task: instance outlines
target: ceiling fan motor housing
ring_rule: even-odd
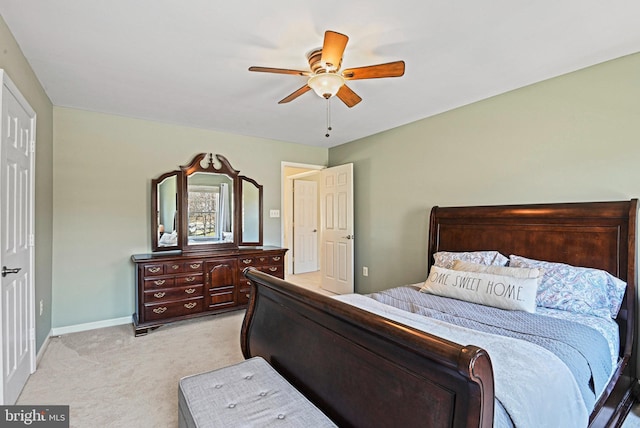
[[[323,73],[327,71],[323,66],[321,61],[322,53],[322,48],[316,48],[308,53],[307,56],[308,61],[311,71],[315,74]]]

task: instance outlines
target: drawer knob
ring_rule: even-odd
[[[164,284],[167,281],[163,279],[164,280],[158,280],[154,281],[154,284],[159,286]]]
[[[148,269],[150,273],[156,273],[160,271],[162,269],[159,267],[152,267]]]
[[[273,259],[274,261],[278,261],[282,258],[279,256],[274,256]]]
[[[153,309],[153,312],[157,314],[161,314],[165,312],[168,309],[165,307],[158,307]]]
[[[191,282],[195,281],[195,277],[193,276],[188,276],[190,277],[186,277],[185,280],[187,282]]]
[[[274,272],[278,270],[278,268],[276,267],[269,267],[269,270],[272,272]]]
[[[185,292],[185,293],[189,294],[193,294],[196,290],[195,288],[188,288],[190,289],[186,289]]]
[[[201,264],[199,263],[193,263],[195,264],[190,264],[191,269],[196,269],[200,268]]]
[[[197,304],[198,303],[192,302],[188,303],[185,303],[184,306],[185,308],[190,309],[194,308]]]
[[[164,292],[156,292],[158,293],[154,293],[154,297],[159,298],[160,298],[164,297],[166,293]]]
[[[179,267],[179,265],[175,264],[170,267],[174,270],[177,270]]]
[[[252,259],[244,259],[242,260],[244,264],[250,264],[252,261]]]

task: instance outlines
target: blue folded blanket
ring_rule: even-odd
[[[440,320],[463,327],[494,334],[520,339],[541,346],[557,355],[571,371],[575,378],[587,408],[592,409],[595,404],[596,398],[606,385],[612,371],[611,358],[606,340],[598,331],[585,325],[565,320],[519,311],[510,311],[420,292],[415,287],[405,286],[366,295],[377,301],[410,312]]]

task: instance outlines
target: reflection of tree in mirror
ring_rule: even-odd
[[[215,192],[207,191],[202,192],[198,191],[189,191],[188,196],[188,224],[190,236],[216,236],[216,228],[217,210],[219,206],[219,193]]]

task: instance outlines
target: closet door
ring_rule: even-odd
[[[317,271],[318,269],[318,243],[317,202],[318,198],[317,189],[317,182],[298,179],[294,181],[294,233],[293,258],[294,274],[298,274]]]
[[[35,113],[4,72],[0,69],[0,81],[2,79],[0,136],[0,225],[1,229],[0,266],[2,273],[0,277],[1,288],[0,299],[0,323],[1,347],[0,360],[3,374],[0,392],[0,402],[4,405],[14,404],[30,374],[35,371],[34,269],[34,185],[35,163]]]

